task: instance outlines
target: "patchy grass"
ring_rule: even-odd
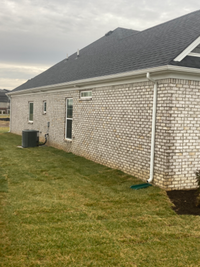
[[[49,147],[42,147],[22,149],[16,147],[21,144],[21,137],[11,134],[0,134],[0,186],[1,190],[0,197],[0,213],[1,217],[0,230],[0,265],[20,267],[27,266],[42,266],[46,267],[65,266],[145,266],[200,266],[199,246],[200,242],[200,216],[178,216],[171,208],[171,204],[164,191],[155,187],[139,190],[131,190],[129,186],[142,182],[135,178],[120,171],[111,169],[66,152]]]
[[[9,127],[0,127],[0,133],[5,133],[9,131]]]
[[[8,132],[9,130],[9,122],[7,121],[0,121],[0,133]]]

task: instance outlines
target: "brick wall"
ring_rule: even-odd
[[[74,153],[110,167],[120,169],[137,177],[145,181],[149,178],[151,141],[151,133],[153,98],[153,83],[147,82],[124,85],[96,88],[92,88],[92,100],[79,100],[79,90],[68,91],[53,93],[44,93],[12,97],[12,120],[11,131],[20,135],[23,129],[35,129],[41,131],[41,138],[48,131],[47,122],[50,121],[49,136],[49,145],[51,145]],[[158,82],[158,91],[155,152],[154,183],[163,188],[170,189],[196,188],[194,171],[200,167],[198,162],[200,141],[199,132],[200,126],[198,121],[200,116],[199,101],[199,97],[200,83],[181,80],[166,79]],[[72,141],[65,141],[65,99],[69,97],[73,97],[74,105]],[[28,101],[34,101],[34,121],[32,125],[28,123]],[[47,113],[43,116],[42,109],[43,100],[47,100]]]
[[[167,149],[168,157],[168,173],[167,177],[168,181],[167,187],[171,188],[181,189],[183,187],[188,189],[197,187],[194,171],[200,168],[200,96],[200,82],[191,81],[183,80],[179,80],[171,79],[170,82],[168,91],[171,96],[171,100],[169,104],[169,123],[170,127],[168,141],[169,139],[168,151]]]

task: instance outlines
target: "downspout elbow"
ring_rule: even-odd
[[[157,83],[155,80],[150,77],[150,73],[149,72],[146,74],[146,78],[150,81],[155,84],[156,83]]]

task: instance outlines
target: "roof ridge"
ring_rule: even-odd
[[[76,52],[69,56],[68,61],[66,58],[51,67],[20,86],[14,89],[14,91],[39,87],[91,78],[137,70],[167,65],[171,64],[200,69],[200,58],[196,58],[184,59],[181,63],[171,62],[181,52],[199,35],[200,21],[200,10],[198,10],[152,27],[142,31],[141,32],[130,29],[119,27],[115,29],[106,37],[105,35],[94,41],[81,49],[80,50],[80,56],[76,61]]]
[[[135,34],[136,35],[141,34],[145,32],[153,29],[154,28],[160,27],[161,26],[165,24],[167,24],[173,21],[181,19],[181,18],[189,16],[195,13],[200,12],[200,10],[195,10],[197,11],[194,11],[190,13],[183,15],[177,18],[172,19],[168,21],[166,21],[162,23],[155,25],[149,28],[145,29],[141,31],[139,31],[136,33]],[[130,35],[128,36],[127,36],[121,39],[125,39],[130,37],[132,35]],[[133,33],[132,36],[133,35],[134,35]]]
[[[127,36],[128,37],[134,34],[137,34],[138,30],[129,29],[121,27],[118,27],[113,30],[108,31],[108,33],[111,32],[113,33],[114,32],[118,29],[121,29],[133,31],[135,32]],[[91,43],[80,49],[80,51],[92,45],[102,39],[105,38],[106,34],[104,35]],[[69,56],[69,58],[77,54],[76,53],[75,51],[74,53]],[[120,40],[126,37],[123,37],[118,40]],[[61,63],[63,61],[62,59]]]
[[[166,21],[157,25],[155,25],[140,32],[144,32],[152,29],[158,27],[162,26],[162,25],[171,23],[173,21],[180,20],[182,18],[187,17],[195,13],[200,12],[200,10],[196,10],[198,11],[194,11],[190,13],[186,14],[176,18]]]
[[[117,27],[117,28],[112,31],[114,31],[118,29],[121,29],[133,31],[140,31],[138,30],[130,29],[122,27]]]

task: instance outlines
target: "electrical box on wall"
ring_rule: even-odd
[[[24,148],[31,147],[35,147],[39,145],[39,131],[35,130],[23,130],[22,133],[22,147]]]

